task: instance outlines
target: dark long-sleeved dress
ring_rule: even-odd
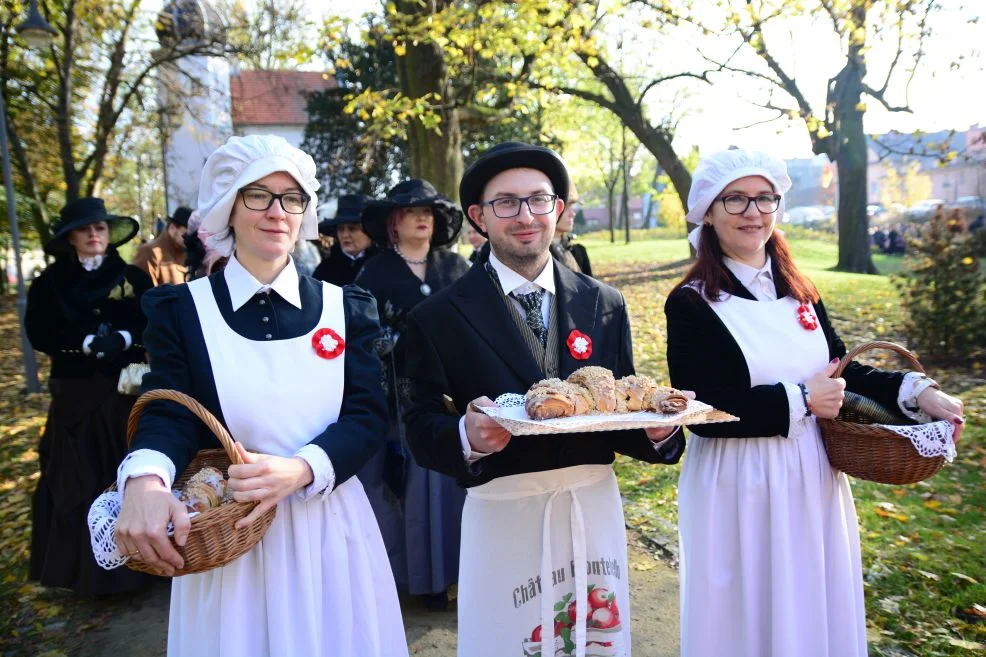
[[[386,249],[367,263],[357,279],[357,284],[371,292],[377,300],[381,324],[390,337],[391,349],[385,343],[380,350],[384,364],[385,384],[389,393],[391,428],[387,446],[359,475],[372,504],[382,531],[398,587],[413,594],[434,594],[442,592],[457,580],[461,513],[465,493],[451,478],[420,467],[414,461],[407,446],[400,417],[407,409],[409,400],[405,370],[407,356],[400,335],[404,331],[406,314],[425,298],[450,285],[469,270],[469,263],[456,254],[442,249],[432,249],[428,254],[425,281],[421,281],[394,250]]]
[[[109,251],[98,269],[86,271],[73,253],[59,258],[34,281],[29,291],[25,325],[32,347],[51,356],[49,387],[52,399],[39,450],[41,475],[33,499],[30,577],[47,586],[67,587],[86,597],[134,590],[146,582],[148,577],[127,569],[103,571],[93,559],[86,516],[91,502],[115,479],[115,469],[126,452],[125,428],[134,398],[117,393],[118,374],[127,364],[144,361],[142,335],[146,321],[139,305],[142,294],[153,285],[144,271],[126,264],[114,249]],[[83,343],[88,335],[126,331],[130,336],[130,346],[118,354],[97,359],[96,353],[84,354]]]

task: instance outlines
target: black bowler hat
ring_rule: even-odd
[[[459,196],[462,209],[469,221],[480,234],[488,236],[468,215],[468,207],[481,203],[483,190],[488,182],[498,174],[510,169],[527,168],[541,171],[550,179],[554,193],[567,204],[570,185],[570,179],[565,165],[561,157],[554,151],[545,147],[518,142],[504,142],[488,150],[469,166],[463,175],[459,188]]]
[[[187,228],[192,209],[185,206],[179,206],[174,212],[172,216],[168,218],[168,223],[174,224],[178,226]]]
[[[397,208],[431,207],[434,218],[434,224],[431,245],[437,247],[445,246],[455,241],[461,228],[463,215],[458,206],[448,198],[438,193],[431,183],[423,180],[413,179],[399,183],[388,192],[386,199],[368,203],[363,213],[363,229],[375,243],[382,245],[391,243],[387,228],[390,212]]]
[[[334,235],[337,227],[343,224],[361,223],[363,212],[369,199],[365,196],[358,194],[347,194],[339,197],[337,201],[337,207],[335,215],[333,218],[323,220],[318,225],[319,233],[323,235]]]
[[[71,253],[73,248],[66,239],[72,230],[102,221],[107,222],[109,229],[109,241],[108,248],[115,248],[131,240],[139,230],[139,223],[131,217],[107,214],[103,199],[94,197],[84,197],[71,202],[61,209],[59,220],[53,225],[53,235],[44,247],[45,252],[53,256],[58,256]]]

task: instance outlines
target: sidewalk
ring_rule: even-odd
[[[643,657],[677,657],[679,630],[677,573],[642,547],[631,535],[629,554],[632,619],[633,653]],[[102,628],[85,634],[75,648],[67,654],[71,657],[165,657],[169,588],[167,584],[163,584],[126,603],[117,603],[111,617]],[[404,621],[411,654],[416,657],[455,657],[455,614],[430,612],[409,600],[403,605]]]

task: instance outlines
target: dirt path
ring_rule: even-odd
[[[677,657],[679,632],[677,572],[656,558],[636,541],[631,541],[629,553],[633,640],[633,652],[639,657]],[[93,614],[108,616],[103,628],[86,633],[67,654],[72,657],[165,657],[169,587],[166,582],[138,597],[94,608]],[[410,599],[403,604],[404,621],[411,654],[416,657],[454,657],[456,620],[454,612],[437,613],[428,611]]]

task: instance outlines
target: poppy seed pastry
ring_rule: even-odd
[[[587,389],[593,398],[595,409],[604,413],[616,412],[617,404],[615,379],[611,371],[605,368],[596,366],[587,366],[575,370],[566,381],[580,385]]]

